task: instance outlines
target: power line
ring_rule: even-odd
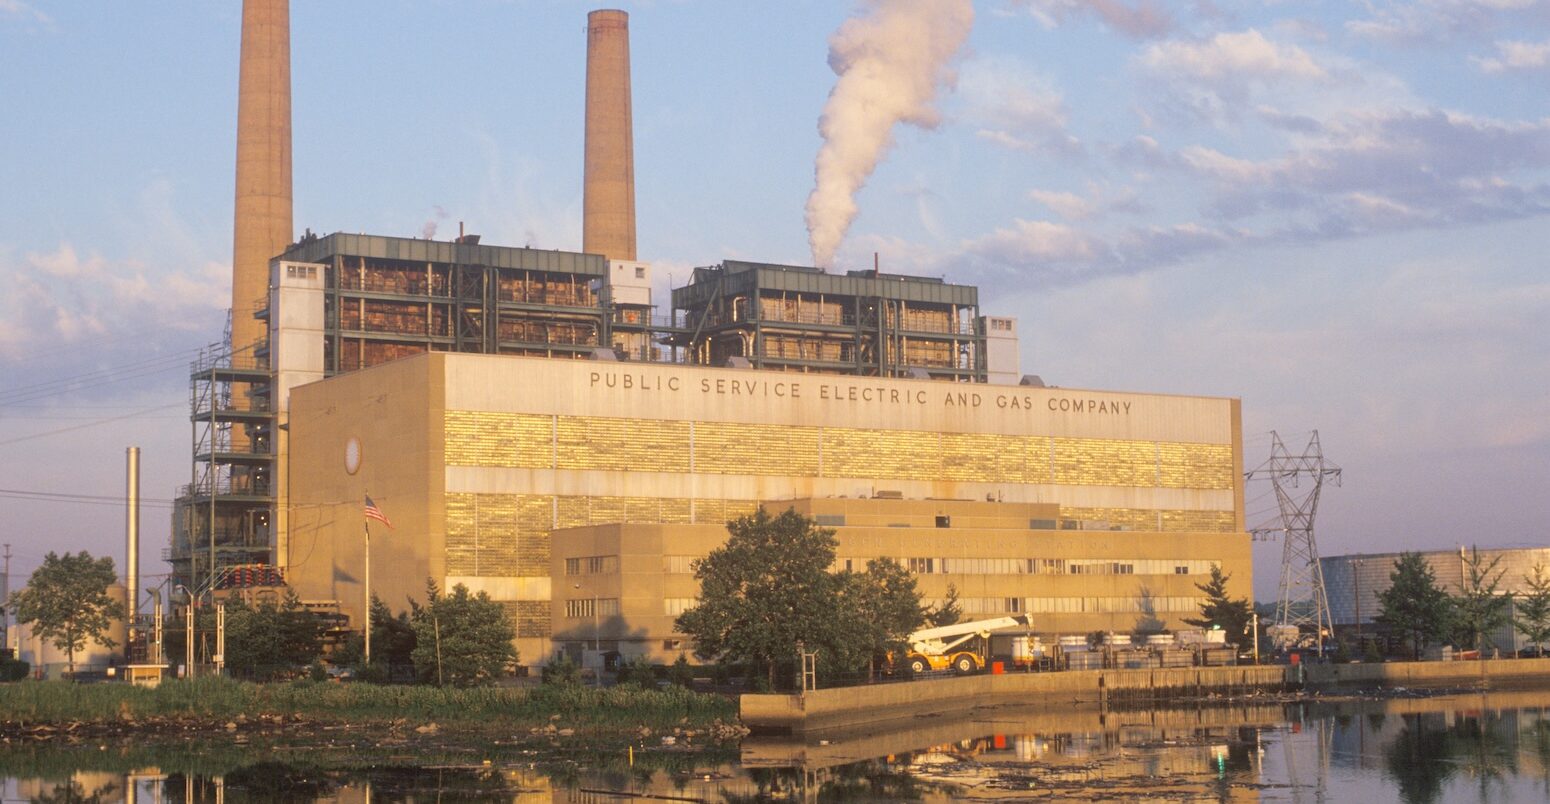
[[[121,497],[36,491],[15,489],[0,489],[0,498],[62,503],[121,506],[126,504],[125,499]],[[168,508],[173,507],[173,499],[142,498],[140,503],[149,507]]]
[[[18,443],[79,430],[139,416],[151,412],[182,407],[181,403],[153,407],[117,416],[102,418],[80,424],[3,440],[0,440],[0,446]]]
[[[157,374],[188,364],[198,355],[197,350],[157,357],[66,377],[14,388],[0,394],[0,406],[35,400],[71,391],[87,390],[105,385]]]

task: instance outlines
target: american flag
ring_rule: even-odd
[[[378,507],[369,495],[365,495],[365,501],[364,514],[366,518],[379,521],[391,529],[393,529],[392,523]]]

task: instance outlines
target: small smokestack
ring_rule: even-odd
[[[253,317],[255,307],[267,297],[269,260],[289,247],[293,235],[289,15],[289,0],[243,0],[239,85],[232,297],[232,348],[248,348],[265,337],[265,325]]]
[[[140,500],[140,448],[129,446],[126,450],[126,558],[125,569],[127,608],[129,620],[129,632],[132,636],[134,632],[135,616],[138,609],[139,580]]]
[[[588,14],[588,41],[585,133],[583,252],[601,254],[613,260],[636,260],[635,200],[633,174],[632,120],[628,31],[628,13],[618,10],[597,10]]]

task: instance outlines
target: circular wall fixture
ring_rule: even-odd
[[[347,473],[353,475],[357,473],[361,465],[362,453],[361,443],[358,438],[352,436],[347,440],[344,453],[344,466]]]

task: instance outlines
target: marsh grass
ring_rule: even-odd
[[[240,716],[299,715],[308,720],[357,724],[400,719],[444,723],[488,723],[506,726],[547,724],[555,714],[568,726],[620,729],[644,725],[656,728],[686,722],[692,725],[708,724],[715,719],[730,721],[736,717],[735,701],[680,689],[652,690],[624,686],[601,689],[566,686],[459,688],[301,682],[258,684],[221,678],[167,681],[153,689],[119,683],[78,685],[65,682],[25,682],[0,685],[0,719],[24,726],[75,722],[96,723],[154,718],[225,720]]]

